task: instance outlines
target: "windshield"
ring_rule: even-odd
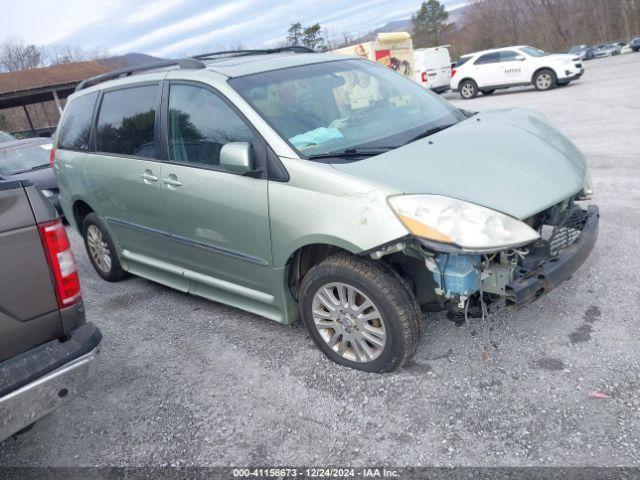
[[[16,139],[12,136],[4,132],[0,132],[0,143],[7,142],[15,140]]]
[[[532,47],[524,47],[520,49],[520,50],[532,57],[542,57],[546,55],[547,55],[547,53],[539,49]]]
[[[261,114],[270,125],[301,154],[306,156],[323,155],[350,149],[367,148],[389,149],[403,145],[427,130],[442,128],[458,122],[467,117],[462,112],[440,98],[390,69],[365,60],[345,60],[303,66],[261,73],[231,80],[230,85]]]
[[[4,149],[0,149],[0,176],[7,176],[22,172],[29,171],[36,167],[40,167],[49,166],[49,158],[51,147],[51,143],[16,147]]]

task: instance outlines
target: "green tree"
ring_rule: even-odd
[[[419,10],[411,17],[414,46],[420,48],[438,46],[438,34],[445,26],[449,15],[439,0],[429,0],[423,1]]]
[[[288,30],[287,41],[288,45],[293,46],[300,46],[302,42],[303,28],[300,22],[292,23]]]
[[[305,46],[314,50],[324,50],[324,41],[321,35],[321,31],[322,29],[319,23],[316,23],[312,25],[304,28],[303,33],[302,44]]]

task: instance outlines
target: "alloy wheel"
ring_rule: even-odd
[[[550,73],[546,72],[539,74],[536,80],[537,85],[539,89],[544,90],[549,89],[551,86],[553,81]]]
[[[101,230],[94,225],[90,225],[87,229],[87,243],[89,251],[95,263],[101,271],[108,273],[111,269],[112,262],[110,249],[104,238]]]
[[[469,83],[465,83],[462,87],[461,90],[462,96],[466,98],[471,98],[474,94],[475,91],[473,85]]]
[[[336,282],[326,284],[319,288],[313,297],[312,306],[312,314],[315,326],[321,337],[331,349],[345,359],[360,363],[371,362],[377,358],[383,353],[386,343],[386,330],[384,321],[380,312],[368,296],[358,289],[345,283]]]

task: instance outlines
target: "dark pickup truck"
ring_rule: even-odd
[[[92,324],[86,322],[77,270],[65,229],[54,208],[29,181],[0,182],[0,441],[28,428],[37,420],[50,412],[69,399],[87,390],[96,374],[98,354],[101,337],[100,331]]]

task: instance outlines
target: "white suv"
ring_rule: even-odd
[[[561,54],[549,54],[531,46],[515,46],[479,52],[462,56],[452,70],[451,75],[451,89],[460,93],[461,97],[465,99],[475,98],[481,92],[486,95],[490,95],[497,89],[529,85],[533,84],[537,90],[548,90],[561,85],[565,85],[581,77],[584,72],[582,60],[575,55]]]

